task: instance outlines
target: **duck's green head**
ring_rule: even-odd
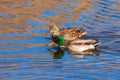
[[[65,42],[62,36],[55,36],[53,39],[53,41],[59,45],[60,46],[65,46]]]

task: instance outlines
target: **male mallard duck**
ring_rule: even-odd
[[[67,28],[60,30],[59,29],[56,25],[52,26],[51,25],[49,33],[53,33],[52,37],[53,35],[53,37],[57,36],[61,36],[66,40],[72,40],[80,38],[87,33],[85,32],[83,32],[83,28]]]
[[[94,50],[98,44],[99,44],[97,40],[80,40],[82,39],[73,40],[69,42],[66,44],[65,45],[65,41],[62,36],[56,36],[53,38],[53,42],[51,43],[52,45],[56,43],[57,43],[59,47],[64,48],[66,48],[70,51],[77,52],[78,53],[86,51]]]

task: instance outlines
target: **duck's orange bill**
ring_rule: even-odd
[[[56,44],[52,41],[51,43],[47,44],[47,46],[54,46]]]

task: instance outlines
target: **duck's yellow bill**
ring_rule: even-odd
[[[56,44],[52,41],[51,43],[47,44],[47,46],[54,46]]]

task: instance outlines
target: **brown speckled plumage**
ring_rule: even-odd
[[[51,28],[50,26],[50,32],[53,33],[53,36],[59,36],[57,35],[61,36],[66,40],[71,40],[78,39],[83,38],[81,37],[87,33],[83,31],[83,28],[65,28],[61,30],[58,30],[60,29],[56,26],[52,26]]]

